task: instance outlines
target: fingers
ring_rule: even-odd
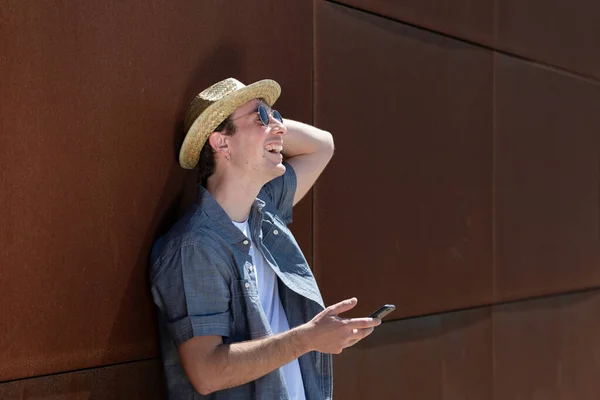
[[[362,339],[371,334],[374,330],[373,326],[369,328],[359,329],[353,329],[352,331],[353,335],[355,335],[358,340],[357,341]]]
[[[347,319],[345,320],[348,327],[352,328],[363,329],[368,328],[375,327],[381,324],[381,319],[375,318],[353,318],[351,319]]]
[[[348,311],[355,307],[357,303],[357,299],[355,298],[351,298],[338,303],[333,305],[328,308],[329,310],[327,314],[332,315],[337,315],[344,312]]]
[[[374,327],[369,327],[371,328],[360,329],[356,329],[356,328],[352,330],[352,338],[347,343],[346,348],[354,345],[361,340],[368,336],[374,331]]]
[[[362,338],[360,339],[364,338],[369,335],[374,331],[374,327],[369,327],[371,328],[362,329]]]

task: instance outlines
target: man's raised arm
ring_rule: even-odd
[[[334,144],[332,135],[328,132],[306,124],[288,119],[284,119],[284,123],[287,129],[287,133],[283,136],[283,154],[286,158],[286,160],[293,168],[296,174],[297,182],[297,187],[293,203],[297,204],[311,188],[332,157],[334,150]]]

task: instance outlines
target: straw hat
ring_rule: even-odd
[[[273,80],[267,79],[256,82],[247,86],[233,78],[228,78],[215,84],[198,94],[190,104],[185,118],[184,125],[186,135],[179,154],[179,164],[186,169],[192,169],[198,164],[200,152],[210,133],[240,106],[253,99],[263,98],[271,108],[280,95],[281,91],[280,85]]]

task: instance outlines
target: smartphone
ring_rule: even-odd
[[[385,304],[385,305],[381,307],[377,310],[368,316],[371,318],[376,318],[381,319],[386,316],[390,313],[396,309],[395,305],[389,304]]]

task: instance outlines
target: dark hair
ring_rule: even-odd
[[[200,153],[198,165],[199,173],[199,183],[206,187],[207,178],[214,174],[216,164],[214,155],[215,153],[207,137],[207,139]],[[231,136],[236,132],[237,128],[231,120],[231,116],[229,116],[213,131],[223,133],[224,135]]]

